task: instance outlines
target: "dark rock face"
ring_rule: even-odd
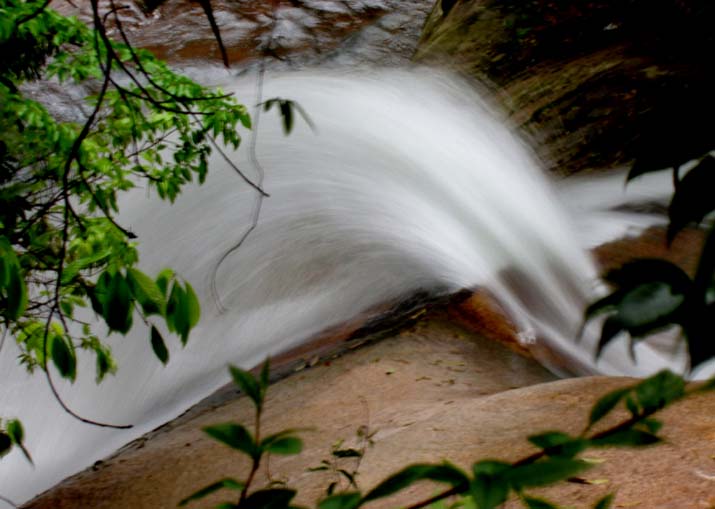
[[[540,154],[555,173],[568,174],[586,169],[626,164],[638,158],[666,167],[682,153],[696,158],[715,145],[706,128],[715,111],[712,95],[714,80],[709,77],[714,48],[715,4],[704,0],[615,1],[561,0],[459,0],[439,3],[429,17],[416,56],[418,62],[448,64],[493,88],[499,102],[506,108],[514,122],[546,150]]]

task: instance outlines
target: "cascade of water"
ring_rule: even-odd
[[[152,355],[145,331],[138,327],[128,336],[111,339],[120,369],[116,377],[94,386],[92,359],[81,359],[77,384],[60,386],[67,403],[82,414],[105,421],[136,424],[131,431],[111,431],[88,427],[63,414],[40,376],[28,377],[17,364],[15,346],[7,343],[0,356],[0,409],[23,419],[37,466],[33,470],[16,454],[0,461],[0,493],[22,500],[100,458],[131,439],[173,417],[227,381],[227,361],[248,367],[372,306],[422,290],[442,292],[487,285],[521,327],[524,337],[534,337],[567,361],[570,371],[643,374],[666,364],[665,357],[643,346],[639,351],[640,364],[633,365],[620,347],[609,348],[599,365],[593,364],[592,341],[574,342],[585,304],[592,296],[596,273],[556,192],[542,176],[527,150],[491,113],[470,86],[454,78],[425,71],[362,71],[357,75],[309,72],[268,79],[265,97],[286,97],[298,101],[317,126],[314,132],[298,118],[294,132],[286,138],[274,113],[264,114],[258,138],[257,154],[266,171],[266,198],[258,227],[244,245],[221,265],[216,282],[227,313],[218,313],[211,299],[209,275],[220,256],[234,244],[249,221],[254,195],[219,157],[213,158],[210,177],[204,186],[187,189],[172,207],[139,191],[130,194],[122,205],[122,223],[139,234],[143,268],[151,273],[169,265],[194,284],[203,301],[202,321],[185,349],[173,348],[170,364],[163,368]],[[253,172],[244,147],[231,157],[248,173]],[[234,87],[240,98],[250,101],[251,85]]]

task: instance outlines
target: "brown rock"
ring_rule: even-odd
[[[286,428],[311,428],[301,433],[307,446],[300,456],[270,458],[270,468],[261,469],[257,485],[264,485],[269,478],[299,489],[298,502],[311,507],[337,477],[334,472],[310,472],[306,469],[331,459],[331,446],[342,440],[342,448],[364,449],[364,458],[339,460],[339,468],[358,469],[357,482],[366,490],[408,463],[450,461],[467,469],[476,459],[493,458],[514,461],[534,451],[525,438],[534,432],[557,429],[576,434],[583,429],[590,405],[604,393],[632,382],[628,379],[586,378],[556,381],[539,366],[496,343],[483,340],[447,320],[443,313],[432,314],[401,335],[354,351],[329,363],[321,362],[271,386],[264,421],[263,434]],[[252,420],[252,408],[244,397],[209,411],[205,411],[180,424],[154,433],[151,439],[135,443],[116,456],[68,480],[26,505],[29,509],[174,508],[178,501],[200,488],[225,476],[245,477],[248,466],[239,454],[205,437],[200,430],[202,426],[234,420],[249,424]],[[536,493],[568,506],[585,507],[608,492],[617,492],[615,507],[676,508],[681,509],[711,507],[715,500],[715,394],[704,394],[682,402],[662,414],[666,444],[642,450],[599,450],[585,454],[604,461],[583,476],[583,482],[597,481],[601,484],[563,483]],[[396,507],[436,493],[438,486],[418,485],[394,498],[374,503],[371,507]],[[220,493],[193,508],[229,499],[231,493]],[[371,446],[358,436],[358,429],[375,443]]]

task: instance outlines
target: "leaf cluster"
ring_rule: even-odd
[[[596,356],[622,332],[629,334],[631,355],[635,358],[634,349],[636,343],[658,330],[672,326],[679,326],[688,347],[691,369],[715,357],[715,342],[712,337],[712,331],[715,327],[715,225],[709,224],[695,273],[692,277],[675,264],[661,259],[638,259],[606,274],[605,279],[614,287],[611,293],[590,305],[586,311],[586,321],[605,314]],[[669,221],[666,240],[670,244],[679,233],[690,224],[699,224],[715,211],[715,158],[709,153],[697,159],[695,166],[680,179],[679,169],[688,160],[676,159],[672,170],[675,189],[668,209]],[[629,180],[661,169],[652,160],[636,161],[628,176]]]
[[[120,194],[141,186],[172,203],[189,182],[204,183],[208,170],[208,156],[221,145],[235,149],[242,141],[237,129],[252,127],[246,108],[220,90],[211,90],[175,73],[149,52],[132,47],[124,32],[116,3],[91,1],[93,27],[51,10],[45,0],[4,0],[0,6],[0,330],[18,343],[21,363],[31,371],[40,368],[52,383],[47,365],[50,359],[63,378],[76,380],[78,351],[85,350],[95,356],[97,382],[118,369],[100,328],[126,335],[138,316],[149,328],[148,342],[160,362],[167,363],[170,354],[162,331],[175,333],[183,346],[200,318],[199,302],[192,287],[168,269],[153,277],[139,270],[135,234],[117,222]],[[80,85],[94,94],[85,98],[84,113],[75,118],[57,118],[22,86],[28,80],[53,80],[64,86]],[[91,310],[99,319],[91,323]]]
[[[713,390],[715,381],[687,391],[684,379],[669,371],[663,371],[634,385],[618,389],[603,396],[593,405],[584,431],[577,436],[557,430],[531,435],[528,439],[538,451],[515,462],[487,459],[477,460],[468,472],[448,462],[436,464],[412,464],[390,476],[366,493],[362,493],[353,481],[346,491],[331,492],[317,504],[317,509],[356,509],[372,501],[391,496],[423,480],[446,485],[447,489],[437,495],[410,505],[409,509],[432,507],[451,497],[461,497],[453,508],[495,509],[505,503],[514,493],[528,509],[548,509],[557,507],[554,503],[529,495],[529,489],[551,485],[561,481],[578,479],[578,475],[592,467],[593,463],[578,456],[587,449],[607,447],[642,447],[660,443],[662,439],[657,434],[662,424],[651,416],[657,412],[696,391]],[[220,424],[203,429],[208,435],[249,457],[253,463],[246,481],[228,478],[215,482],[184,499],[181,506],[222,489],[240,492],[238,503],[217,504],[217,509],[241,509],[258,507],[258,503],[276,509],[290,509],[296,492],[287,488],[258,490],[249,494],[249,488],[262,457],[267,453],[298,454],[302,447],[301,441],[293,436],[294,430],[288,430],[260,439],[260,418],[268,385],[268,361],[258,377],[231,365],[230,371],[235,383],[254,404],[256,411],[255,434],[238,423]],[[620,405],[626,409],[630,417],[600,431],[592,431]],[[332,447],[336,457],[352,457],[361,456],[357,450],[341,448],[341,443]],[[594,509],[608,509],[614,498],[610,493],[595,503]],[[326,461],[320,467],[310,470],[330,470]]]
[[[251,460],[251,470],[246,480],[242,481],[231,478],[226,478],[204,487],[181,501],[178,505],[183,506],[192,501],[200,499],[219,490],[226,489],[238,492],[238,503],[227,502],[217,505],[216,509],[260,509],[264,508],[287,509],[292,507],[291,502],[296,494],[295,490],[283,488],[260,489],[252,492],[249,491],[254,477],[264,458],[269,454],[288,455],[296,455],[302,451],[303,441],[295,435],[297,430],[285,430],[263,437],[260,430],[261,417],[270,376],[269,360],[265,361],[258,376],[231,364],[229,370],[235,384],[254,404],[256,415],[253,433],[243,424],[231,422],[209,426],[203,429],[207,435],[246,456]]]

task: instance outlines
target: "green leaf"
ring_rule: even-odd
[[[635,389],[635,394],[640,405],[645,413],[651,413],[661,409],[673,402],[682,398],[685,394],[685,381],[679,376],[667,370],[664,370],[638,384]]]
[[[187,310],[184,306],[186,302],[183,296],[184,291],[181,287],[179,283],[175,281],[173,285],[167,301],[166,314],[166,320],[170,331],[175,332],[181,335],[187,332],[188,328]]]
[[[527,508],[532,509],[557,509],[557,506],[545,500],[528,496],[524,496],[522,500]]]
[[[623,327],[629,330],[632,334],[641,335],[665,324],[670,322],[685,300],[685,296],[681,293],[675,292],[673,288],[665,282],[655,281],[638,286],[625,294],[618,307],[619,318]]]
[[[553,457],[557,456],[561,457],[572,458],[585,449],[588,445],[588,441],[578,438],[574,438],[567,434],[556,431],[554,432],[547,432],[532,436],[528,438],[530,442],[544,450],[546,454]]]
[[[14,419],[7,422],[6,430],[7,434],[14,445],[18,446],[28,461],[33,465],[33,461],[29,452],[26,448],[24,444],[24,430],[22,425],[19,420]]]
[[[204,427],[203,431],[216,440],[223,443],[236,450],[243,452],[255,460],[261,457],[262,452],[256,444],[252,435],[243,425],[232,423],[221,424]]]
[[[150,335],[152,348],[156,356],[163,364],[167,364],[169,357],[169,352],[166,346],[163,338],[158,330],[155,326],[152,326]]]
[[[198,298],[195,293],[191,285],[187,281],[185,284],[185,297],[187,301],[186,306],[187,310],[188,320],[189,329],[194,328],[197,324],[200,318],[200,304]]]
[[[203,498],[210,494],[222,489],[243,490],[244,484],[231,478],[225,478],[201,489],[189,496],[181,500],[178,505],[183,506],[192,501]]]
[[[164,306],[164,296],[159,287],[151,278],[142,272],[130,267],[127,271],[127,281],[133,296],[141,306],[146,315],[157,314],[162,314]]]
[[[268,437],[261,442],[261,449],[272,454],[289,455],[295,455],[300,453],[303,447],[303,443],[301,439],[292,436],[275,437]]]
[[[131,329],[132,323],[132,310],[133,298],[129,286],[124,277],[121,273],[115,272],[106,283],[105,294],[100,299],[102,303],[102,315],[106,323],[110,329],[125,334]]]
[[[614,494],[608,494],[602,498],[595,504],[593,509],[608,509],[610,508],[614,498]]]
[[[656,434],[663,427],[663,423],[655,419],[648,418],[642,420],[641,423],[650,433]]]
[[[7,300],[5,304],[6,317],[11,320],[16,320],[20,318],[26,309],[28,301],[28,294],[26,286],[18,265],[13,264],[8,267],[8,280],[6,288],[7,296]]]
[[[530,464],[512,468],[504,474],[509,483],[517,489],[528,487],[535,487],[548,485],[576,475],[590,468],[592,465],[584,461],[580,460],[556,457],[554,458],[549,458]]]
[[[361,504],[361,496],[359,492],[350,492],[346,493],[343,493],[332,495],[322,500],[318,504],[318,509],[354,509]]]
[[[603,323],[601,335],[598,342],[595,354],[596,358],[598,358],[607,344],[611,342],[623,329],[622,323],[617,315],[613,315],[606,318]]]
[[[169,282],[174,278],[174,271],[170,269],[166,268],[161,271],[158,275],[156,280],[156,284],[164,296],[166,296]]]
[[[505,476],[511,467],[508,463],[490,460],[484,460],[473,464],[474,479],[470,482],[470,493],[478,509],[493,509],[499,506],[506,501],[510,490],[510,486]]]
[[[280,111],[283,121],[284,131],[286,135],[290,134],[293,126],[293,117],[292,102],[287,100],[283,100],[279,102]]]
[[[470,493],[475,502],[478,509],[493,509],[499,506],[506,501],[509,493],[509,483],[502,477],[491,477],[480,473],[470,484]]]
[[[634,429],[628,429],[616,432],[603,437],[592,439],[590,442],[592,446],[600,447],[609,446],[615,446],[636,447],[652,445],[661,442],[660,438],[650,432]]]
[[[81,258],[71,263],[67,264],[63,271],[61,282],[64,285],[70,283],[77,275],[80,271],[98,263],[108,258],[112,255],[112,250],[106,249],[85,257]]]
[[[363,456],[362,452],[353,448],[349,448],[345,449],[336,449],[330,452],[335,458],[348,458],[353,457],[358,458]]]
[[[257,409],[261,409],[263,402],[263,395],[258,382],[254,376],[249,372],[234,365],[229,365],[229,370],[234,381],[241,391],[249,397],[254,403]]]
[[[76,377],[76,359],[73,350],[62,335],[56,334],[52,334],[50,341],[51,341],[50,350],[52,360],[62,377],[74,381]]]
[[[19,420],[11,420],[7,422],[6,431],[13,443],[17,444],[21,444],[24,439],[24,430],[22,425]]]
[[[618,404],[633,388],[628,387],[615,390],[601,397],[594,405],[590,413],[588,428],[592,427],[595,423],[599,421],[612,411]]]
[[[681,179],[676,188],[669,206],[669,212],[670,222],[668,226],[667,236],[669,244],[678,233],[691,222],[698,224],[702,221],[704,217],[715,210],[715,203],[712,192],[715,187],[715,158],[709,155],[702,159],[698,165],[692,169]]]
[[[420,464],[409,466],[385,480],[367,494],[362,501],[362,503],[391,495],[403,489],[420,480],[429,480],[448,484],[454,487],[463,486],[465,491],[468,487],[469,483],[469,479],[463,471],[448,463],[445,463],[440,465]]]
[[[262,489],[254,492],[246,498],[240,506],[241,509],[286,509],[290,508],[290,503],[296,494],[296,490],[281,488],[273,489]]]
[[[0,458],[6,455],[11,449],[13,444],[8,434],[0,430]]]

